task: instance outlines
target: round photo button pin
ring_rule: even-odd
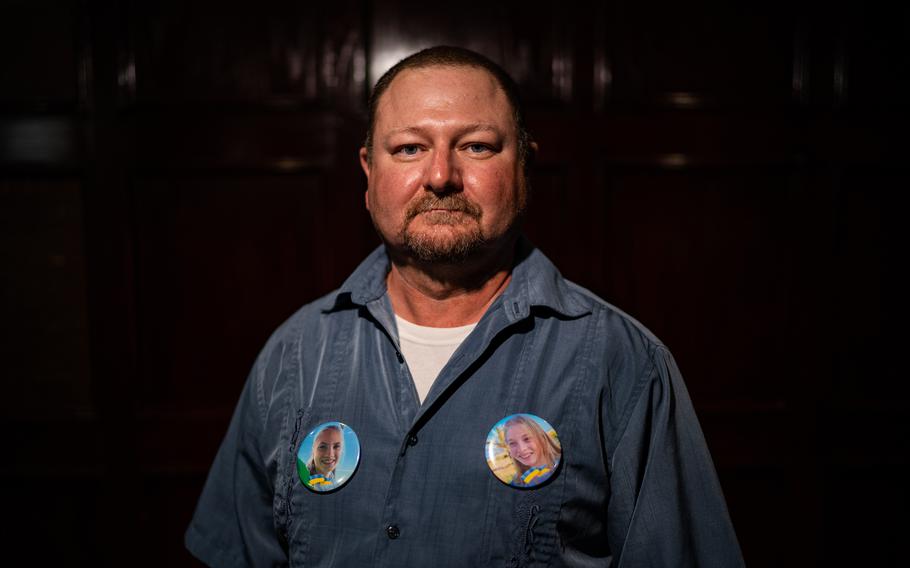
[[[319,424],[302,440],[297,452],[297,470],[303,486],[314,492],[321,493],[331,492],[345,485],[350,479],[359,465],[361,452],[359,440],[355,432],[344,423],[334,421]]]
[[[485,447],[485,455],[487,463],[494,475],[502,482],[512,487],[521,488],[532,488],[544,484],[557,470],[561,460],[561,445],[555,430],[547,421],[533,414],[521,413],[507,416],[495,424],[487,436]]]

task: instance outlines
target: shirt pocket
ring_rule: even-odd
[[[560,511],[563,480],[558,474],[545,485],[531,489],[523,489],[505,486],[494,487],[493,496],[490,503],[492,509],[490,530],[491,544],[491,552],[489,565],[510,568],[524,568],[550,565],[557,548],[557,521]]]

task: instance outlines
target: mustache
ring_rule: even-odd
[[[419,214],[436,209],[442,209],[450,211],[460,212],[474,218],[479,218],[481,215],[481,209],[461,194],[455,193],[440,196],[433,193],[430,193],[410,205],[406,212],[406,220],[410,221]]]

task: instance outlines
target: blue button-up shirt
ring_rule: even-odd
[[[402,567],[571,566],[740,566],[743,562],[708,450],[677,367],[667,349],[639,323],[586,290],[564,279],[544,254],[522,241],[510,283],[447,363],[421,405],[401,350],[385,281],[390,263],[382,246],[369,256],[338,290],[302,308],[275,332],[257,359],[207,481],[186,537],[187,547],[212,566]],[[528,490],[499,482],[487,465],[483,446],[494,423],[514,413],[531,413],[554,426],[563,449],[559,470],[544,484]],[[357,432],[362,450],[359,468],[347,484],[333,493],[318,494],[303,488],[295,468],[296,451],[307,431],[326,421],[342,421]]]

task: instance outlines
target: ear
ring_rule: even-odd
[[[370,163],[368,150],[364,147],[361,147],[359,151],[359,158],[361,167],[366,175],[368,180],[370,175]]]
[[[533,165],[536,161],[539,149],[538,144],[534,141],[529,142],[529,150],[527,159],[529,165]]]
[[[361,167],[365,174],[367,179],[367,184],[369,188],[370,167],[370,163],[368,151],[365,147],[361,147],[359,151],[359,158]],[[364,195],[364,198],[366,209],[369,210],[369,190],[368,188]]]

